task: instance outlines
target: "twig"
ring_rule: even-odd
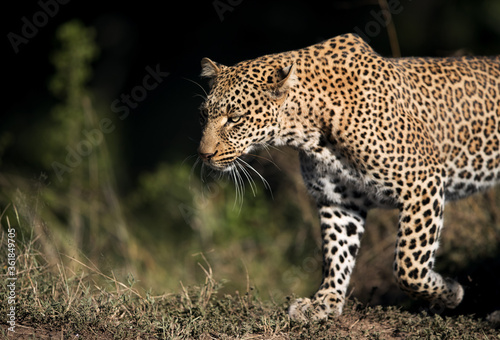
[[[388,35],[392,53],[393,57],[401,57],[401,53],[396,30],[388,4],[386,0],[378,0],[380,8],[382,9],[382,13],[384,17],[387,24],[386,27]]]

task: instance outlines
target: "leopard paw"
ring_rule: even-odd
[[[445,300],[442,302],[444,302],[446,307],[452,309],[456,308],[461,302],[463,300],[464,292],[463,288],[459,283],[454,280],[448,278],[445,280],[450,292],[446,297],[445,295]]]
[[[292,320],[303,322],[326,320],[331,315],[335,317],[340,316],[342,312],[343,304],[339,302],[339,299],[327,296],[320,299],[316,298],[311,299],[307,298],[302,298],[298,299],[289,307],[288,314]]]

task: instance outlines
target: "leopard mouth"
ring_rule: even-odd
[[[230,157],[218,158],[215,157],[216,153],[211,157],[207,158],[200,155],[200,157],[204,163],[205,165],[209,166],[213,170],[225,172],[226,171],[231,171],[236,165],[237,159],[242,155],[234,155]]]
[[[232,172],[235,168],[239,168],[242,164],[248,165],[251,159],[253,159],[253,155],[245,153],[233,155],[218,159],[214,157],[209,159],[202,159],[205,165],[209,166],[211,169],[222,172]]]
[[[240,195],[241,200],[245,188],[244,183],[246,178],[249,182],[251,188],[255,196],[256,185],[252,177],[251,173],[255,174],[262,182],[265,189],[271,190],[271,187],[265,178],[248,162],[255,156],[245,152],[240,154],[229,157],[225,157],[221,159],[216,159],[215,154],[209,158],[202,158],[201,154],[200,157],[203,161],[203,163],[219,173],[226,174],[233,180],[236,187],[237,196]]]
[[[226,163],[226,162],[222,164],[219,164],[211,161],[205,162],[211,169],[218,171],[224,172],[231,171],[235,166],[236,159],[234,161]]]
[[[230,155],[220,155],[218,150],[211,154],[206,154],[199,152],[199,157],[205,165],[209,166],[211,169],[224,172],[233,170],[236,167],[238,167],[238,163],[244,162],[245,164],[253,158],[249,153],[253,148],[255,146],[251,146],[242,152],[238,153],[234,153]]]

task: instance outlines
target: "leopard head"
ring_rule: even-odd
[[[201,113],[202,137],[198,151],[199,156],[206,164],[215,169],[224,171],[231,169],[238,158],[257,146],[272,142],[279,134],[280,128],[280,111],[287,97],[290,88],[296,83],[295,68],[294,64],[284,67],[270,64],[264,61],[248,61],[229,67],[214,62],[207,58],[203,58],[201,62],[202,69],[201,76],[209,79],[210,92],[200,108]]]

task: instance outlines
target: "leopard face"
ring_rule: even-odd
[[[202,61],[202,76],[210,79],[211,90],[206,100],[200,107],[201,114],[200,121],[203,131],[198,153],[203,161],[216,170],[228,170],[233,167],[238,157],[249,152],[256,146],[271,143],[273,139],[280,131],[280,110],[286,98],[288,90],[295,80],[293,65],[285,68],[277,69],[269,65],[257,67],[248,63],[241,63],[230,68],[216,63],[204,57]]]

